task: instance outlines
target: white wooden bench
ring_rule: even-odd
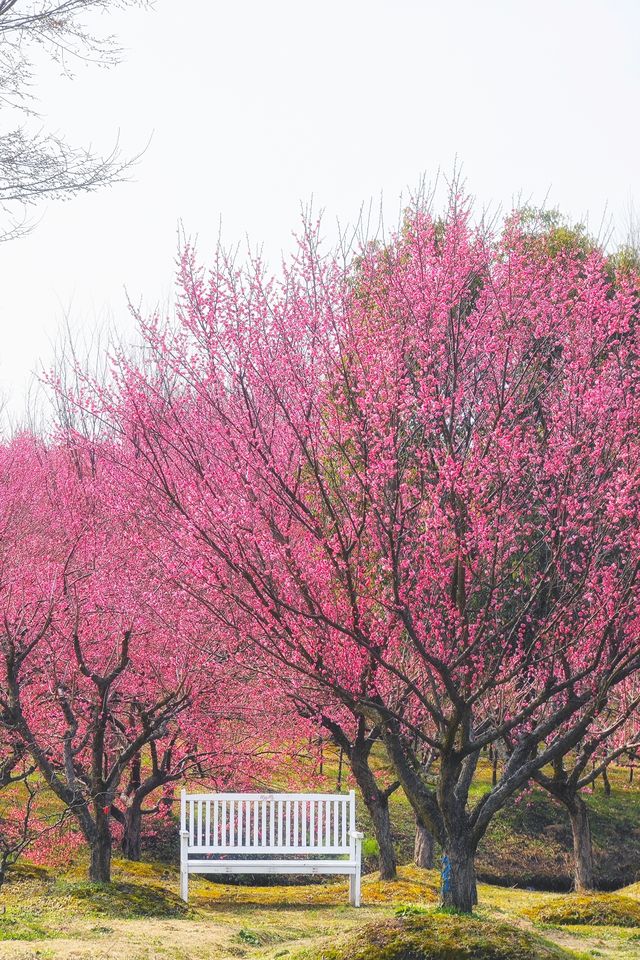
[[[181,790],[181,824],[180,895],[187,902],[189,874],[311,874],[348,875],[350,879],[350,904],[360,907],[361,849],[363,834],[355,829],[355,791],[345,794],[252,794],[246,793],[190,794]]]

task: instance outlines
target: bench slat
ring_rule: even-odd
[[[238,793],[223,792],[219,793],[188,793],[186,796],[188,801],[194,800],[203,800],[203,801],[216,799],[221,800],[225,799],[258,801],[267,800],[316,800],[320,799],[327,800],[340,800],[349,803],[349,794],[341,793],[285,793],[269,792],[260,794],[256,793]]]
[[[355,812],[350,795],[287,794],[275,795],[250,795],[225,793],[185,795],[185,802],[181,810],[181,829],[188,831],[188,849],[212,852],[261,850],[267,854],[275,852],[314,852],[333,851],[346,852],[350,847],[349,829],[354,830]]]

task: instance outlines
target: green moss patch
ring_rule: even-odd
[[[536,922],[557,925],[574,925],[640,927],[640,903],[631,897],[614,894],[593,894],[585,895],[575,894],[546,900],[522,912]]]
[[[513,926],[481,919],[433,911],[429,914],[405,912],[391,920],[371,924],[364,928],[358,936],[340,945],[298,955],[299,960],[464,960],[555,960],[566,960],[571,954]]]
[[[104,920],[176,919],[193,915],[188,907],[172,892],[157,885],[128,882],[116,882],[108,884],[91,884],[85,881],[47,878],[44,882],[27,879],[14,883],[8,888],[4,912],[0,912],[0,940],[34,941],[73,935],[78,922],[95,919],[101,924],[93,928],[95,933],[102,934],[111,928],[104,925]]]
[[[69,910],[79,909],[85,915],[123,919],[148,918],[161,918],[168,919],[184,917],[190,913],[188,907],[178,896],[159,886],[147,884],[116,882],[108,884],[94,884],[86,882],[57,881],[51,892],[51,896],[57,900],[59,908]]]
[[[30,913],[8,911],[0,915],[0,941],[14,940],[29,941],[46,939],[53,935],[42,923],[38,916]]]

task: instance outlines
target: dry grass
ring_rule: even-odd
[[[599,957],[603,960],[640,960],[640,940],[637,927],[560,926],[549,929],[545,913],[534,919],[535,911],[571,903],[578,898],[481,885],[479,910],[473,919],[445,914],[436,909],[438,873],[402,866],[397,882],[380,882],[375,874],[363,878],[363,908],[357,911],[348,906],[346,882],[293,886],[253,887],[212,883],[201,877],[191,879],[191,902],[186,909],[176,896],[178,877],[176,869],[159,863],[130,864],[116,860],[113,885],[93,888],[86,883],[79,868],[59,878],[46,871],[21,870],[2,892],[4,913],[0,913],[0,960],[256,960],[412,960],[546,960]],[[627,902],[637,905],[636,899],[624,891]]]

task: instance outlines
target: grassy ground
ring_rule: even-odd
[[[267,878],[275,882],[266,887],[233,886],[198,878],[191,879],[192,897],[188,909],[177,896],[177,831],[171,824],[165,837],[157,837],[141,865],[116,860],[111,886],[97,888],[86,883],[86,856],[81,850],[71,856],[71,866],[58,872],[22,864],[0,892],[0,960],[219,960],[236,957],[258,960],[493,960],[555,960],[598,957],[607,960],[640,960],[640,789],[627,783],[627,770],[611,771],[612,794],[607,798],[601,786],[588,798],[600,885],[605,890],[618,888],[617,893],[580,897],[567,893],[571,883],[570,831],[564,813],[542,791],[533,791],[497,815],[479,851],[478,866],[481,880],[480,903],[473,920],[445,914],[437,909],[438,874],[403,865],[398,882],[381,883],[372,871],[363,880],[364,907],[358,911],[347,906],[346,884],[280,885],[286,878]],[[409,864],[413,853],[413,817],[407,801],[398,790],[392,797],[391,809],[399,863]],[[324,760],[325,791],[336,788],[336,758],[328,754]],[[481,765],[473,790],[477,796],[490,786],[490,768]],[[357,817],[370,842],[371,828],[362,804]],[[382,782],[390,776],[381,753],[376,760]],[[368,870],[375,871],[375,856],[367,860]]]
[[[116,860],[112,886],[90,890],[77,868],[58,878],[44,870],[19,870],[3,890],[0,912],[0,960],[228,960],[234,958],[281,960],[453,960],[464,957],[491,960],[562,960],[599,957],[605,960],[638,960],[640,953],[640,891],[631,887],[610,899],[609,908],[617,926],[606,925],[597,896],[591,910],[583,898],[480,885],[480,904],[473,920],[437,910],[437,873],[404,866],[397,882],[381,883],[374,873],[364,878],[362,909],[348,907],[346,883],[276,887],[227,886],[192,877],[190,906],[186,907],[177,897],[178,871],[161,863],[129,864]]]

